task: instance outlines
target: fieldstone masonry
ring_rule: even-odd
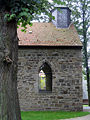
[[[76,47],[71,48],[69,47],[64,48],[62,47],[25,47],[20,47],[19,51],[18,66],[18,91],[19,95],[20,103],[21,110],[55,110],[74,111],[82,111],[82,71],[81,73],[82,68],[81,53],[81,49]],[[39,70],[40,66],[45,62],[47,62],[50,66],[52,70],[52,92],[39,92]]]

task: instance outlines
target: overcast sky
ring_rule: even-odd
[[[52,0],[47,0],[50,2],[52,2]]]

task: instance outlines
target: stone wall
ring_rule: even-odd
[[[55,47],[50,48],[38,47],[34,49],[34,47],[32,48],[22,48],[22,46],[19,50],[18,69],[18,88],[20,103],[21,110],[55,110],[74,111],[81,111],[82,109],[82,74],[81,69],[82,71],[81,56],[81,50],[73,47],[74,48],[59,48]],[[50,66],[52,70],[52,92],[42,92],[44,93],[39,92],[39,78],[38,74],[40,66],[45,62],[47,62]]]

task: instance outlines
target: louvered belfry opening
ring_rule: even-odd
[[[39,91],[52,91],[52,72],[51,68],[48,64],[48,63],[45,62],[40,68],[39,71]]]

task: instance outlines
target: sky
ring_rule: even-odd
[[[90,41],[89,39],[88,44],[87,50],[90,51]],[[90,66],[90,57],[89,59],[89,68]],[[52,0],[47,0],[50,2],[52,2]]]
[[[87,50],[90,51],[90,39],[88,42],[88,46]],[[50,2],[52,2],[52,0],[47,0]],[[89,29],[90,31],[90,28]],[[90,58],[89,57],[89,59],[90,59]],[[89,64],[90,64],[90,63],[89,62]]]
[[[47,0],[50,2],[52,2],[52,0]]]

